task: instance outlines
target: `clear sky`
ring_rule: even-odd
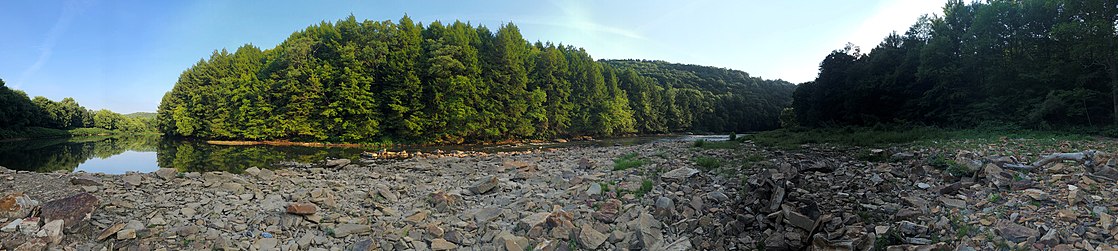
[[[549,41],[583,47],[597,59],[651,59],[735,69],[768,79],[782,79],[796,83],[813,80],[825,55],[851,41],[867,52],[893,30],[902,33],[923,14],[940,13],[945,0],[887,0],[809,1],[709,0],[575,1],[571,0],[537,1],[508,0],[496,1],[444,1],[424,0],[402,1],[236,1],[214,0],[190,1],[109,0],[25,1],[0,1],[0,65],[0,77],[12,88],[24,90],[31,96],[44,96],[53,100],[71,96],[89,109],[108,109],[123,113],[155,110],[163,94],[171,89],[181,72],[217,49],[233,49],[247,43],[266,49],[274,47],[294,32],[321,21],[334,21],[352,14],[359,20],[399,20],[405,13],[419,22],[462,20],[495,28],[506,22],[514,22],[528,41]]]

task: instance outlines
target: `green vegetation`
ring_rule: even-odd
[[[155,121],[153,117],[129,117],[106,110],[93,111],[81,106],[73,98],[65,98],[59,103],[40,96],[29,98],[25,92],[8,88],[0,79],[0,139],[67,137],[73,135],[86,135],[151,133],[155,131],[154,127]]]
[[[201,138],[261,140],[283,139],[301,141],[365,143],[453,143],[592,135],[612,135],[699,130],[716,131],[752,131],[776,128],[778,111],[790,104],[792,83],[758,79],[740,71],[648,61],[595,61],[584,50],[568,45],[524,41],[518,27],[509,22],[496,30],[457,21],[445,24],[438,21],[423,26],[406,16],[398,21],[358,21],[352,16],[334,23],[324,22],[294,33],[277,47],[265,50],[246,44],[232,53],[221,49],[183,72],[173,89],[165,95],[158,110],[158,127],[163,134]]]
[[[626,170],[634,167],[638,167],[644,164],[644,160],[638,157],[637,153],[631,153],[622,156],[615,160],[614,161],[614,165],[613,170],[616,171]]]
[[[692,161],[703,170],[708,171],[716,169],[721,167],[722,162],[718,159],[713,157],[703,156],[696,156]]]
[[[648,178],[644,178],[646,179],[643,179],[640,187],[639,190],[634,192],[637,198],[643,197],[643,196],[649,192],[651,192],[654,186],[653,180]]]
[[[802,84],[795,90],[793,108],[798,125],[813,127],[853,125],[862,126],[899,123],[969,128],[995,124],[1010,124],[1041,130],[1118,123],[1118,26],[1118,10],[1112,1],[1080,1],[1064,0],[1042,1],[952,1],[947,2],[942,16],[924,16],[903,34],[891,34],[866,54],[852,44],[823,58],[815,81]],[[847,140],[862,144],[934,137],[917,134],[866,142],[855,137]]]

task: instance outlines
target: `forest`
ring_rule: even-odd
[[[41,96],[30,98],[25,92],[8,88],[2,79],[0,79],[0,139],[82,135],[92,135],[125,133],[130,134],[155,132],[155,118],[150,113],[146,114],[140,113],[125,115],[103,109],[95,111],[85,108],[71,98],[65,98],[60,101],[53,101]]]
[[[336,22],[323,22],[294,33],[274,48],[263,50],[248,43],[232,52],[222,49],[184,71],[171,91],[164,96],[157,113],[158,129],[166,135],[216,139],[318,141],[360,143],[443,143],[488,142],[510,139],[544,139],[586,135],[601,136],[699,131],[720,132],[777,129],[779,110],[791,104],[792,84],[778,80],[763,80],[739,71],[652,61],[595,61],[585,50],[568,45],[525,41],[516,25],[507,22],[496,30],[457,21],[445,24],[436,20],[424,26],[405,16],[398,21],[358,21],[351,16]]]
[[[866,54],[853,44],[831,53],[820,63],[818,76],[814,81],[802,84],[794,92],[793,111],[796,121],[805,126],[871,126],[883,124],[908,124],[950,127],[969,127],[993,125],[1009,125],[1042,130],[1075,127],[1097,127],[1118,124],[1118,3],[1105,0],[1074,1],[1070,0],[992,0],[970,3],[951,1],[945,6],[943,16],[924,16],[903,34],[891,34]]]

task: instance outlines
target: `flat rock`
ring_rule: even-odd
[[[53,245],[57,245],[61,241],[62,237],[63,220],[60,219],[56,220],[50,221],[43,225],[40,230],[36,235],[38,237],[47,237]]]
[[[328,160],[325,162],[325,166],[331,168],[338,168],[343,167],[351,163],[351,161],[347,159],[335,159],[331,160]]]
[[[140,186],[142,183],[142,176],[135,174],[128,174],[121,177],[121,178],[123,182],[127,185],[136,186]]]
[[[254,241],[252,247],[256,250],[260,251],[275,250],[279,250],[278,248],[279,240],[274,238],[262,238]]]
[[[664,179],[671,180],[683,180],[688,178],[700,172],[699,170],[692,168],[686,167],[682,167],[670,171],[663,174],[662,173],[660,177]]]
[[[1036,200],[1041,201],[1048,200],[1049,196],[1049,194],[1048,193],[1038,189],[1025,189],[1023,192],[1028,196],[1034,200]]]
[[[136,229],[132,229],[128,228],[130,229],[123,229],[115,233],[115,236],[117,240],[122,240],[135,239],[137,235],[136,234]]]
[[[91,194],[83,192],[64,198],[47,202],[42,205],[40,210],[41,216],[46,222],[50,222],[54,220],[64,220],[65,226],[63,227],[70,231],[81,222],[91,217],[93,212],[99,205],[99,199]]]
[[[117,223],[104,230],[100,233],[96,239],[98,241],[100,241],[105,239],[116,234],[118,232],[122,230],[127,225],[123,223]]]
[[[478,181],[473,184],[469,189],[472,193],[477,194],[484,194],[493,190],[498,186],[499,182],[496,176],[489,176]]]
[[[597,249],[600,245],[606,241],[607,236],[597,231],[592,228],[584,226],[579,233],[578,237],[578,241],[580,245],[584,248],[588,249],[593,250]]]
[[[156,176],[164,180],[170,180],[174,179],[177,175],[177,170],[173,168],[161,168],[154,172]]]
[[[334,236],[340,238],[356,234],[360,234],[365,233],[373,231],[372,230],[370,225],[356,224],[338,224],[334,229]]]
[[[436,238],[431,240],[431,246],[430,244],[431,249],[436,251],[449,250],[454,250],[458,248],[458,245],[457,245],[446,240],[441,238]]]
[[[1034,229],[1025,227],[1021,225],[1015,223],[1009,222],[1001,222],[996,228],[1000,236],[1001,236],[1007,240],[1015,242],[1020,242],[1024,241],[1030,237],[1034,237],[1039,235],[1038,231]]]
[[[479,225],[483,225],[488,222],[499,217],[502,211],[500,208],[492,207],[484,208],[478,210],[474,215],[475,222]]]
[[[308,215],[315,214],[318,209],[317,205],[310,203],[290,203],[286,208],[286,212],[291,214],[302,215]]]
[[[966,201],[958,199],[955,199],[943,197],[939,199],[941,200],[940,201],[944,203],[945,206],[959,208],[965,208],[968,206],[967,205]]]

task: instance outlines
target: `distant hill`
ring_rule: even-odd
[[[134,112],[136,113],[132,113],[124,114],[125,117],[132,118],[146,118],[155,119],[157,115],[157,113],[151,112]]]
[[[792,93],[796,87],[793,83],[781,80],[768,80],[752,76],[742,71],[717,67],[672,63],[656,60],[601,60],[599,61],[622,70],[631,69],[643,76],[653,78],[660,87],[687,90],[698,90],[707,94],[711,100],[710,111],[700,114],[700,118],[694,121],[693,128],[696,130],[718,132],[735,131],[739,132],[772,129],[779,127],[778,117],[782,109],[791,105]]]

